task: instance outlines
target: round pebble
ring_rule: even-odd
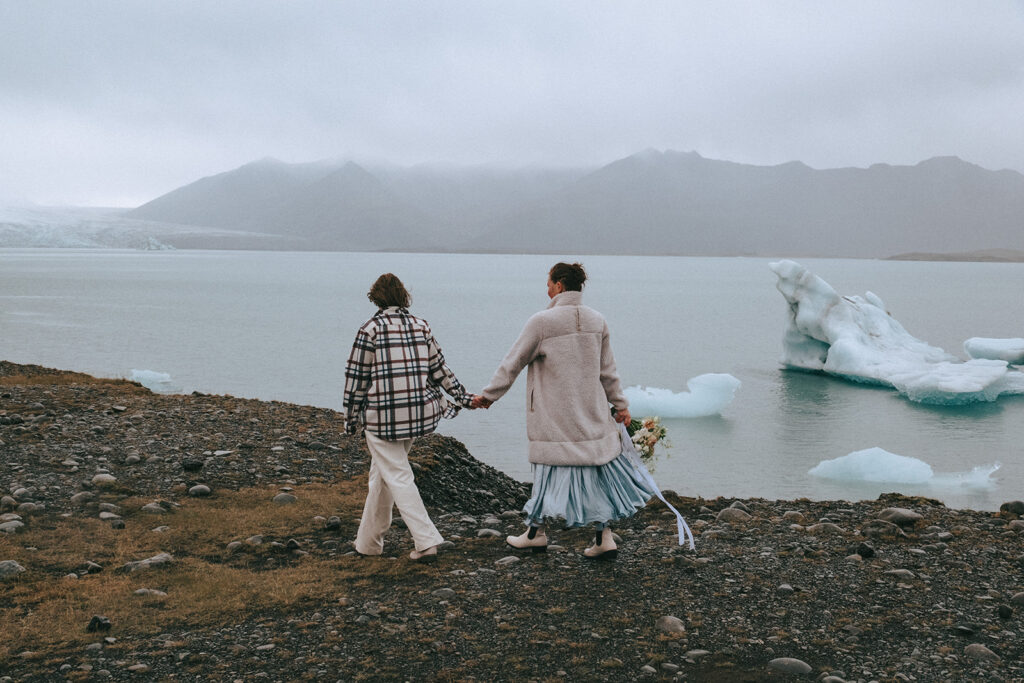
[[[102,488],[112,487],[117,481],[116,477],[108,473],[101,473],[94,476],[91,481],[92,485]]]
[[[502,532],[492,529],[486,528],[482,528],[477,531],[476,536],[480,538],[499,538],[503,536]]]
[[[906,508],[896,507],[891,507],[883,510],[878,514],[878,518],[891,523],[901,526],[912,526],[918,521],[924,518],[922,515],[916,512]]]
[[[768,664],[768,668],[785,673],[799,675],[804,675],[812,672],[812,667],[805,662],[796,658],[782,657],[771,660]]]
[[[1000,659],[998,655],[985,646],[979,643],[973,643],[965,647],[964,654],[972,658],[984,661],[997,661]]]
[[[742,509],[730,507],[720,511],[716,517],[716,521],[728,523],[742,523],[751,520],[751,515],[743,510]]]
[[[25,568],[15,561],[11,560],[0,561],[0,580],[5,580],[13,577],[25,571]]]
[[[657,629],[665,633],[684,633],[686,629],[683,621],[675,616],[666,615],[658,618],[655,624]]]

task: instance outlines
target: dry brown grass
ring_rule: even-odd
[[[409,562],[369,561],[314,553],[300,558],[269,547],[269,540],[351,538],[365,495],[365,482],[356,480],[332,486],[312,485],[296,488],[297,503],[281,506],[271,503],[275,488],[259,488],[222,493],[207,499],[185,499],[176,513],[162,516],[131,512],[149,500],[122,500],[127,527],[119,531],[96,519],[32,518],[22,534],[0,537],[0,557],[17,561],[28,571],[0,585],[0,661],[26,651],[46,653],[96,640],[84,628],[95,613],[107,616],[114,626],[110,634],[156,635],[176,624],[216,626],[238,621],[241,615],[326,601],[334,602],[381,578],[408,579],[429,569]],[[125,563],[150,557],[160,552],[170,552],[176,560],[171,566],[130,573],[115,571]],[[267,542],[232,555],[225,547],[227,543],[262,534]],[[344,520],[340,536],[324,531],[312,518],[337,514]],[[76,579],[63,578],[89,561],[99,563],[105,570]],[[135,596],[139,587],[166,591],[167,597]],[[171,528],[163,533],[152,530],[162,524]]]
[[[78,385],[101,386],[116,388],[117,391],[129,394],[147,394],[152,393],[140,384],[124,379],[115,379],[97,378],[78,373],[67,372],[59,374],[22,374],[6,375],[0,374],[0,386],[63,386]]]

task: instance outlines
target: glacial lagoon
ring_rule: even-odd
[[[892,491],[939,498],[951,506],[995,510],[1002,501],[1024,498],[1024,401],[1019,395],[962,406],[926,405],[910,401],[891,388],[858,384],[823,374],[782,369],[783,341],[789,310],[766,258],[735,258],[178,251],[0,249],[0,358],[114,377],[135,377],[166,391],[219,393],[339,408],[345,361],[355,330],[374,310],[364,295],[373,279],[385,270],[397,273],[413,293],[413,312],[429,320],[453,370],[470,390],[482,388],[529,315],[546,306],[545,283],[548,267],[562,258],[579,258],[591,274],[583,300],[606,315],[623,386],[648,388],[661,397],[688,392],[688,380],[709,374],[731,375],[740,385],[718,414],[664,418],[673,446],[654,468],[660,485],[688,496],[861,499]],[[969,338],[1020,338],[1024,332],[1024,264],[911,262],[794,258],[843,295],[877,294],[893,317],[913,336],[965,360],[964,342]],[[526,451],[524,378],[489,411],[464,412],[455,420],[442,423],[440,431],[464,441],[475,456],[522,480],[531,478]],[[824,466],[832,478],[809,473],[820,464],[870,449],[871,457],[854,467]],[[905,477],[906,460],[920,461],[910,469],[933,475]],[[650,411],[672,412],[656,399]]]

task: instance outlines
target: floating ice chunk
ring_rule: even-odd
[[[877,447],[859,451],[834,459],[823,461],[809,471],[810,475],[821,478],[850,482],[926,485],[935,488],[985,488],[994,486],[995,481],[992,476],[1000,467],[1000,463],[978,466],[967,472],[935,473],[929,464],[916,458],[894,454]]]
[[[655,415],[664,418],[688,418],[709,416],[718,414],[731,403],[742,382],[730,374],[718,373],[708,373],[687,380],[688,392],[676,393],[668,389],[649,387],[633,386],[623,390],[630,405],[630,412],[636,416],[647,415]]]
[[[891,386],[911,400],[926,403],[956,405],[982,401],[993,401],[1001,395],[1024,393],[1024,374],[1009,369],[1005,360],[976,359],[966,362],[909,334],[887,311],[883,301],[870,291],[863,296],[839,296],[830,285],[795,262],[786,260],[769,264],[779,279],[777,287],[790,305],[790,320],[783,340],[784,352],[782,363],[789,368],[821,371],[854,381]]]
[[[975,337],[964,341],[964,350],[971,358],[1001,360],[1016,364],[1024,364],[1024,338],[1012,338],[1004,339],[982,338]]]
[[[1003,393],[1009,393],[1006,386],[1002,381],[1007,374],[1006,361],[972,360],[965,363],[940,362],[920,367],[909,366],[891,371],[890,380],[894,387],[912,401],[937,404],[960,405],[983,401],[994,401]]]
[[[133,369],[130,374],[130,380],[138,383],[156,393],[175,393],[181,390],[173,383],[170,374],[147,370],[141,370]]]
[[[918,459],[894,454],[877,447],[851,453],[835,459],[823,461],[809,471],[810,475],[822,478],[847,481],[881,482],[890,483],[921,484],[933,479],[934,473],[930,465]]]
[[[990,488],[995,486],[996,480],[991,476],[1002,467],[999,462],[977,466],[966,472],[937,473],[929,484],[936,488],[966,488],[975,489]]]

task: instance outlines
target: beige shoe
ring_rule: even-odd
[[[411,560],[419,562],[431,562],[437,559],[438,550],[438,546],[434,545],[422,551],[412,550],[409,556]]]
[[[586,559],[599,560],[614,560],[617,556],[617,546],[609,529],[605,529],[595,535],[595,544],[585,549],[583,553]]]
[[[530,529],[518,536],[507,536],[506,543],[510,546],[516,549],[523,550],[529,549],[534,553],[546,553],[548,542],[544,529],[540,527],[532,539],[529,537]]]

